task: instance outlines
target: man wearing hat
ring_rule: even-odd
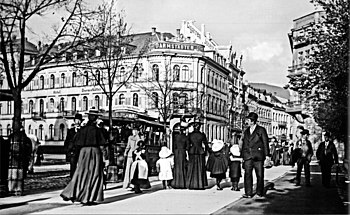
[[[70,162],[70,177],[72,178],[73,175],[75,171],[79,155],[79,149],[78,149],[73,141],[73,139],[75,135],[79,130],[81,126],[82,120],[83,122],[82,114],[76,113],[74,119],[74,127],[70,128],[67,132],[67,134],[66,138],[64,142],[64,146],[66,151],[66,161],[69,162]]]
[[[329,132],[325,132],[324,137],[325,141],[321,142],[318,148],[317,147],[316,155],[318,160],[321,167],[322,177],[322,183],[324,187],[330,187],[331,175],[331,169],[333,164],[337,164],[338,166],[338,157],[337,150],[334,143],[331,140],[331,136]]]
[[[296,181],[296,185],[299,186],[301,181],[301,172],[303,167],[304,167],[305,179],[305,183],[307,187],[311,186],[310,181],[310,165],[311,159],[313,155],[313,151],[311,142],[308,139],[309,134],[309,130],[305,129],[304,130],[300,132],[301,136],[301,140],[299,140],[297,145],[299,146],[300,150],[297,162],[297,170]]]
[[[249,198],[253,197],[253,179],[252,174],[253,168],[256,174],[257,182],[256,192],[259,197],[264,197],[264,163],[266,156],[270,156],[270,153],[268,141],[268,136],[265,128],[256,124],[257,123],[258,115],[252,111],[246,118],[246,122],[249,126],[243,134],[242,152],[243,162],[244,160],[243,166],[245,170],[244,177],[244,182],[245,194],[242,196],[245,198]]]

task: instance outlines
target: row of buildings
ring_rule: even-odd
[[[200,29],[196,27],[193,21],[182,21],[180,29],[176,29],[176,34],[159,32],[154,27],[150,32],[131,35],[133,39],[130,44],[129,55],[122,60],[117,68],[118,74],[114,80],[116,84],[131,74],[127,84],[121,87],[113,98],[113,104],[114,116],[119,116],[124,112],[146,115],[160,123],[166,120],[169,127],[168,131],[171,135],[183,120],[189,123],[199,120],[203,123],[202,129],[206,134],[209,141],[216,139],[228,140],[232,131],[236,131],[238,136],[245,127],[244,121],[247,114],[252,111],[257,112],[259,116],[258,123],[266,128],[270,137],[275,136],[281,139],[290,140],[295,140],[296,126],[304,122],[298,114],[303,114],[292,108],[301,100],[295,100],[288,90],[279,87],[244,81],[245,72],[242,66],[242,55],[238,56],[232,45],[219,46],[202,24]],[[83,64],[92,58],[98,64],[102,53],[97,49],[92,55],[79,54],[79,52],[71,52],[40,72],[24,90],[22,96],[22,116],[26,133],[38,136],[42,144],[62,145],[68,130],[71,127],[75,113],[83,113],[95,106],[107,115],[108,101],[95,77],[99,77],[103,71],[96,70],[93,75],[72,65],[72,63]],[[1,101],[0,106],[0,135],[6,136],[12,132],[13,101]],[[171,101],[169,118],[165,119],[160,113],[160,106],[164,105],[162,96],[164,85],[160,88],[154,87],[159,83],[164,83],[165,79],[171,83],[170,91],[166,98]],[[26,47],[28,54],[26,72],[30,73],[32,67],[35,63],[35,55],[39,53],[39,47],[27,41]],[[6,79],[1,79],[0,84],[0,89],[8,89]],[[290,39],[293,53],[297,48],[293,42],[297,38],[293,34]],[[138,55],[140,48],[148,42],[147,52]],[[300,56],[293,54],[293,68],[296,67],[295,60]],[[151,144],[160,145],[156,141]]]

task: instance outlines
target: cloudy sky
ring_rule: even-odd
[[[292,55],[287,35],[290,31],[294,20],[309,13],[313,12],[314,6],[307,0],[219,0],[215,1],[211,0],[117,0],[119,8],[125,10],[126,18],[127,23],[130,25],[133,33],[149,32],[152,27],[156,27],[158,31],[165,32],[176,33],[176,29],[181,27],[181,20],[194,20],[196,26],[200,29],[201,24],[205,24],[207,32],[210,32],[214,40],[221,45],[227,45],[231,42],[237,53],[243,53],[244,58],[242,64],[246,74],[244,79],[253,82],[262,82],[280,86],[284,86],[288,81],[286,77],[287,73],[287,69],[291,64],[291,59]],[[101,1],[95,0],[88,0],[93,5]]]

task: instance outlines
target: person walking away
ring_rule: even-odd
[[[223,190],[223,189],[220,185],[221,181],[226,178],[226,174],[228,166],[228,153],[229,148],[225,145],[223,141],[221,140],[214,139],[212,143],[212,148],[211,148],[209,157],[206,165],[207,169],[210,173],[210,177],[215,178],[216,182],[217,190]]]
[[[177,134],[174,139],[173,143],[174,159],[174,178],[171,183],[172,188],[179,189],[185,189],[186,187],[186,163],[188,159],[188,154],[187,149],[189,145],[189,140],[185,133],[186,127],[183,123],[181,124],[180,125],[180,134]]]
[[[65,201],[80,202],[84,205],[93,205],[103,201],[104,200],[103,187],[103,162],[105,162],[108,166],[109,162],[107,155],[105,142],[103,131],[96,126],[96,121],[100,115],[98,111],[92,108],[88,113],[88,121],[85,126],[81,128],[79,132],[75,136],[73,140],[80,149],[80,152],[76,170],[73,175],[72,179],[62,192],[60,195]]]
[[[70,176],[72,179],[74,172],[75,172],[79,156],[79,150],[73,140],[75,136],[81,127],[81,124],[83,120],[83,118],[82,114],[76,113],[74,119],[74,127],[70,128],[67,132],[67,134],[66,138],[64,142],[64,146],[66,151],[66,162],[67,160],[70,164]]]
[[[172,170],[174,166],[174,158],[170,149],[169,149],[165,146],[163,146],[160,151],[159,154],[159,161],[158,159],[156,163],[158,174],[159,180],[161,180],[163,185],[163,189],[169,189],[171,188],[170,183],[173,178],[173,172]]]
[[[339,165],[338,164],[338,155],[337,150],[335,145],[331,139],[331,136],[329,132],[326,132],[324,135],[325,141],[321,142],[318,148],[317,147],[316,156],[318,161],[319,159],[319,164],[321,168],[322,176],[322,185],[327,188],[331,187],[330,186],[331,178],[331,171],[333,164]]]
[[[229,161],[229,176],[231,180],[232,186],[231,190],[234,191],[240,191],[239,187],[239,183],[241,175],[241,159],[242,161],[241,154],[241,150],[240,148],[237,140],[233,141],[230,141]]]
[[[243,164],[245,172],[244,175],[244,182],[245,194],[242,196],[245,198],[253,198],[253,181],[252,172],[254,168],[257,180],[256,194],[260,197],[264,197],[264,162],[267,156],[270,156],[267,133],[265,128],[261,126],[257,125],[258,116],[255,112],[250,112],[247,117],[246,122],[248,126],[243,135],[242,154],[244,162]]]
[[[311,186],[310,179],[310,165],[311,159],[313,155],[313,151],[311,143],[308,139],[309,131],[310,130],[305,129],[301,132],[302,137],[301,138],[296,144],[300,147],[299,154],[297,162],[297,170],[296,181],[296,185],[299,186],[301,182],[301,172],[304,166],[305,179],[305,183],[307,187]]]
[[[194,122],[194,131],[189,134],[189,143],[188,149],[189,159],[187,172],[187,176],[186,187],[189,189],[204,189],[208,184],[206,172],[205,161],[205,156],[208,151],[209,145],[208,147],[208,142],[205,134],[200,131],[201,124],[198,122]]]
[[[146,154],[145,143],[143,140],[139,140],[137,144],[137,148],[133,153],[133,157],[134,161],[131,166],[130,172],[131,178],[131,182],[134,186],[134,192],[138,194],[138,193],[142,193],[141,188],[145,188],[147,189],[151,187],[148,178],[148,165],[146,161]]]
[[[128,189],[130,187],[131,177],[130,172],[131,166],[133,162],[133,152],[136,150],[138,141],[142,140],[141,139],[139,136],[137,127],[133,125],[132,130],[132,135],[129,136],[128,139],[127,145],[125,149],[124,156],[126,159],[125,170],[124,174],[123,187],[124,189]]]

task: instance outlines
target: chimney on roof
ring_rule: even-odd
[[[151,31],[152,35],[154,35],[156,34],[156,27],[152,27],[152,33]]]

